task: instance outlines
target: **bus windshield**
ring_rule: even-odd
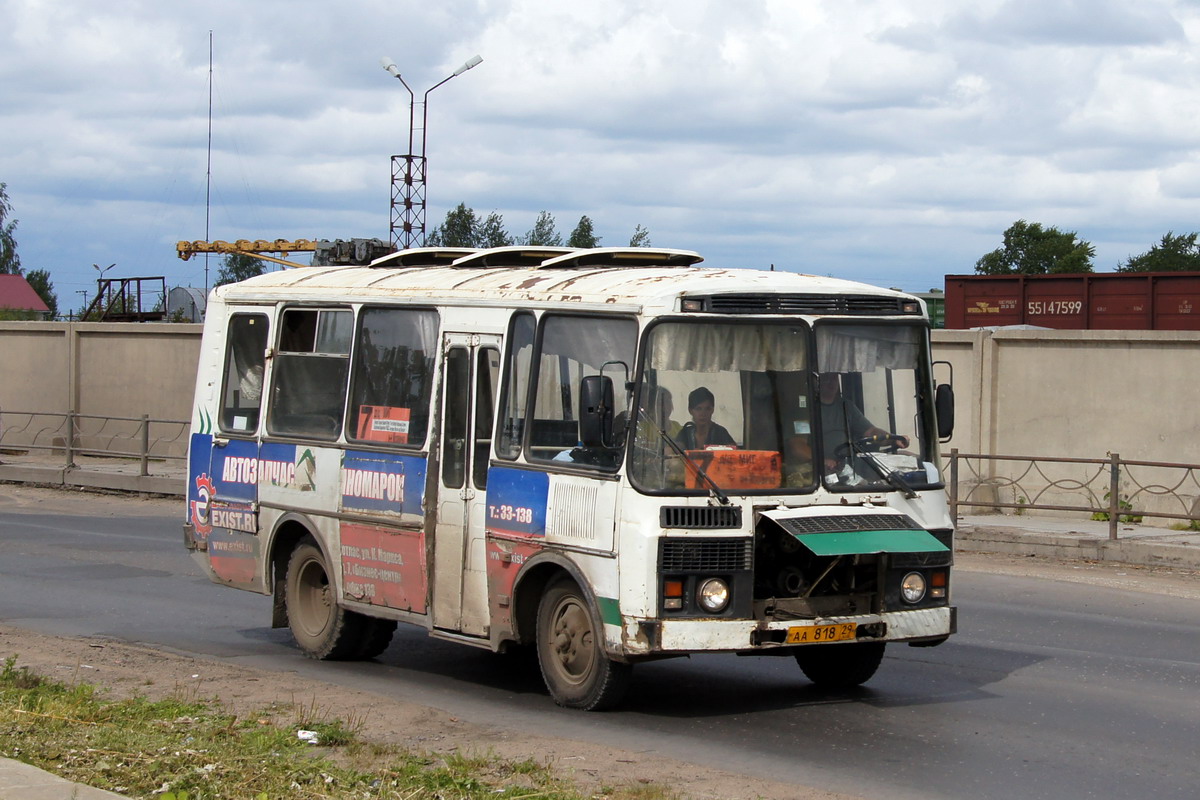
[[[814,491],[820,484],[832,491],[911,491],[938,482],[931,402],[923,387],[928,378],[924,329],[920,326],[885,324],[822,324],[814,328],[792,321],[740,323],[706,320],[662,322],[648,331],[643,373],[632,418],[630,477],[635,486],[649,492],[706,491],[714,484],[723,492]]]

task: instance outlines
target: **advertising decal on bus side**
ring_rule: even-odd
[[[425,541],[423,532],[343,522],[340,526],[343,591],[347,598],[390,608],[425,613],[426,575]]]
[[[425,489],[426,462],[423,458],[348,450],[344,455],[342,467],[342,509],[370,512],[388,512],[420,516],[423,512],[422,501]]]
[[[545,537],[546,519],[546,510],[549,492],[549,477],[548,473],[506,468],[491,468],[488,475],[487,529],[493,532],[521,536]]]

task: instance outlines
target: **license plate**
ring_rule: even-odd
[[[805,644],[854,640],[856,636],[856,623],[843,623],[839,624],[806,626],[797,626],[788,628],[786,639],[786,644]]]

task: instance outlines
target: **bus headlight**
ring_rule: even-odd
[[[911,572],[904,576],[900,586],[901,595],[904,601],[913,604],[920,602],[924,598],[926,591],[926,581],[923,575],[917,572]]]
[[[701,583],[697,596],[699,605],[706,611],[710,613],[719,613],[729,605],[730,595],[728,584],[724,580],[717,578],[710,578]]]

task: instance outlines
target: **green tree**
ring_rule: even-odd
[[[580,219],[577,225],[570,235],[567,241],[567,246],[581,248],[593,248],[599,246],[601,237],[595,236],[593,222],[588,216],[584,215]]]
[[[498,212],[492,212],[486,217],[480,230],[477,243],[479,247],[487,248],[513,246],[514,240],[504,226],[503,218]]]
[[[17,245],[14,234],[18,221],[10,218],[13,209],[6,193],[6,184],[0,181],[0,274],[22,274],[19,256],[17,252]]]
[[[533,228],[525,234],[520,243],[524,245],[545,246],[562,246],[562,237],[556,230],[554,217],[547,211],[543,210],[539,214]]]
[[[629,247],[650,247],[651,243],[648,230],[638,223],[629,243]]]
[[[39,296],[49,309],[48,319],[52,320],[58,318],[58,302],[48,270],[32,270],[26,276],[26,280]]]
[[[263,261],[250,255],[242,253],[229,253],[223,258],[218,275],[214,283],[214,287],[245,280],[263,274],[265,270]]]
[[[473,209],[467,207],[464,203],[460,203],[457,207],[447,212],[446,216],[442,224],[436,227],[426,238],[425,244],[429,246],[452,247],[477,247],[480,234],[480,222]]]
[[[1195,232],[1177,236],[1169,232],[1162,237],[1159,244],[1152,246],[1150,250],[1137,256],[1130,257],[1124,264],[1117,267],[1116,272],[1196,271],[1200,271],[1200,245],[1197,240],[1200,233]]]
[[[1004,234],[1004,246],[983,256],[976,262],[975,272],[983,275],[1085,273],[1093,272],[1092,260],[1096,249],[1091,243],[1077,239],[1075,232],[1063,232],[1053,227],[1045,228],[1039,223],[1029,223],[1024,220],[1017,220]]]

